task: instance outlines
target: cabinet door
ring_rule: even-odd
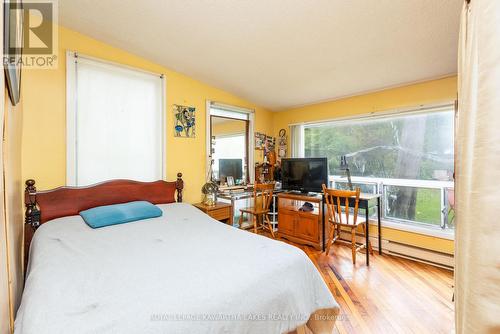
[[[305,213],[298,213],[297,220],[295,226],[295,232],[296,236],[304,239],[317,242],[319,239],[319,229],[318,216]]]
[[[289,235],[293,235],[294,233],[294,223],[296,215],[296,213],[285,210],[280,210],[278,214],[278,232],[281,233]]]

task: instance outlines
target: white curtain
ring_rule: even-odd
[[[456,333],[500,333],[500,180],[500,0],[471,0],[469,5],[465,4],[461,18],[459,60],[459,109],[457,143],[456,198],[457,220],[455,253],[456,281],[455,291],[456,303]]]

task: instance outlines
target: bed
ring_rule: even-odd
[[[191,205],[182,202],[182,180],[180,174],[176,182],[159,181],[151,183],[128,181],[113,181],[86,188],[61,188],[46,192],[36,192],[34,181],[29,183],[26,192],[27,222],[37,227],[30,246],[25,288],[15,322],[15,334],[72,333],[285,333],[298,329],[321,333],[331,333],[339,308],[316,268],[302,250],[288,244],[234,228],[214,220]],[[76,212],[93,206],[127,202],[135,200],[148,200],[164,211],[161,217],[96,229],[89,228]]]

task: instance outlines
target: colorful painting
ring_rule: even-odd
[[[175,137],[195,138],[195,109],[194,107],[178,105],[174,105],[175,124],[174,127],[175,132]]]

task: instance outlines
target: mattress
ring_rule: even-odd
[[[316,268],[302,250],[288,244],[234,228],[214,220],[191,205],[182,203],[159,205],[164,216],[125,224],[93,229],[87,226],[80,216],[64,217],[47,222],[37,230],[32,241],[25,288],[15,322],[15,334],[74,333],[285,333],[306,322],[314,311],[339,308]]]

